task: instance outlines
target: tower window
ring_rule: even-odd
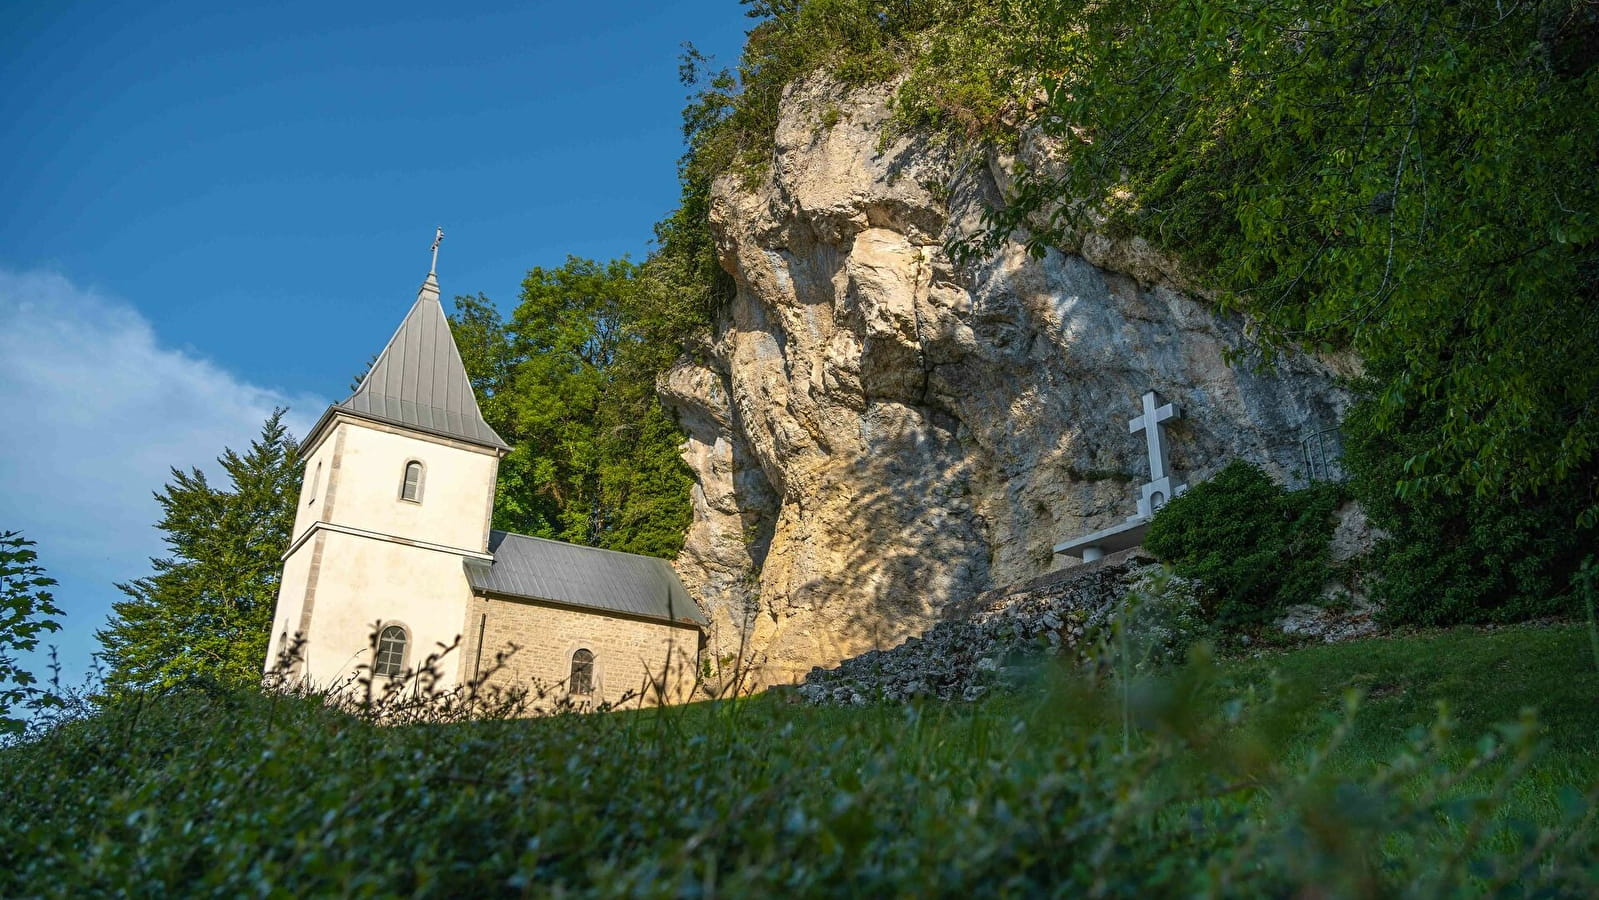
[[[397,676],[403,672],[407,637],[405,629],[398,625],[389,625],[380,632],[377,651],[372,668],[375,675],[382,676]]]
[[[592,693],[593,687],[594,656],[592,652],[586,649],[579,649],[572,655],[571,672],[568,684],[570,694],[588,695]]]
[[[412,460],[405,465],[401,494],[401,500],[420,503],[423,475],[423,465],[420,461]]]
[[[320,477],[322,469],[322,461],[318,460],[310,486],[308,506],[314,504],[320,485]]]

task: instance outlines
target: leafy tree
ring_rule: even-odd
[[[1446,406],[1441,400],[1426,401],[1380,428],[1376,425],[1377,402],[1369,399],[1358,404],[1347,417],[1345,466],[1351,475],[1351,488],[1382,537],[1369,559],[1371,592],[1382,604],[1384,617],[1393,623],[1437,626],[1514,621],[1579,612],[1579,599],[1567,587],[1585,555],[1599,542],[1599,528],[1574,524],[1584,506],[1579,491],[1544,489],[1526,492],[1513,504],[1499,497],[1440,493],[1425,496],[1399,496],[1393,486],[1404,479],[1404,462],[1435,441]]]
[[[38,564],[33,542],[25,539],[18,531],[0,532],[0,733],[14,733],[21,730],[23,722],[8,715],[17,706],[39,702],[40,694],[33,685],[37,679],[12,654],[17,651],[30,651],[37,647],[41,633],[58,631],[61,625],[51,617],[63,615],[48,588],[56,584]]]
[[[282,425],[283,409],[273,411],[245,455],[227,448],[218,461],[230,484],[225,488],[212,485],[202,470],[172,470],[172,479],[156,497],[164,513],[159,524],[172,556],[151,560],[155,573],[118,586],[128,598],[117,603],[106,627],[98,632],[108,670],[105,683],[110,690],[165,686],[199,675],[227,683],[256,684],[265,660],[272,616],[281,573],[281,555],[286,551],[293,524],[295,500],[301,476],[298,444]]]
[[[455,297],[456,314],[450,319],[452,333],[462,356],[464,367],[474,388],[479,406],[487,421],[497,430],[511,427],[510,389],[516,361],[513,349],[506,335],[506,325],[497,308],[488,297],[480,293],[476,297],[460,296]]]
[[[534,268],[524,280],[521,299],[507,323],[486,297],[458,297],[451,326],[486,419],[514,448],[501,465],[494,517],[497,528],[626,551],[668,556],[676,554],[688,525],[690,476],[677,453],[682,436],[654,394],[656,376],[676,356],[677,347],[661,337],[675,327],[659,298],[660,284],[642,277],[638,266],[624,259],[601,263],[572,257],[561,268]]]

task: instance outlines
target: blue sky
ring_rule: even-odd
[[[145,557],[161,553],[154,501],[170,466],[209,466],[225,446],[243,447],[272,406],[287,404],[301,432],[389,337],[425,275],[434,225],[446,230],[438,271],[444,295],[484,293],[508,308],[527,268],[560,264],[568,254],[600,258],[648,253],[651,226],[674,206],[684,87],[677,82],[677,57],[685,40],[731,64],[749,24],[736,0],[697,3],[88,4],[7,2],[0,42],[0,301],[0,385],[9,423],[0,432],[0,530],[23,530],[55,578],[67,628],[55,637],[71,675],[84,669],[116,592],[111,585],[146,573]]]

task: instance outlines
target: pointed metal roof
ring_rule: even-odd
[[[360,417],[411,428],[480,445],[506,450],[511,448],[484,421],[442,307],[437,279],[431,271],[419,290],[417,299],[398,329],[352,396],[329,409],[348,412]]]

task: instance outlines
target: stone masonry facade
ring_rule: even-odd
[[[581,705],[611,704],[615,706],[654,705],[663,697],[653,685],[662,685],[666,702],[684,702],[693,692],[698,671],[700,632],[694,627],[528,601],[478,595],[471,600],[463,630],[461,679],[469,680],[493,667],[496,653],[517,647],[485,685],[491,688],[528,688],[536,698],[541,690],[545,692],[539,706],[552,706],[566,696]],[[584,649],[593,654],[592,693],[586,696],[571,696],[568,687],[574,653]]]

